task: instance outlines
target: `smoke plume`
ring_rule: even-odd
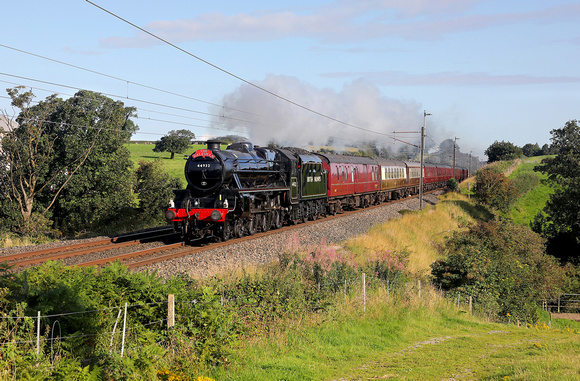
[[[419,131],[423,121],[422,111],[419,104],[411,101],[405,102],[383,96],[377,87],[362,80],[356,80],[344,86],[339,92],[329,89],[319,89],[300,81],[295,77],[268,75],[264,80],[255,84],[280,96],[332,118],[361,128],[348,126],[316,114],[285,101],[247,84],[243,84],[233,92],[224,96],[223,101],[224,109],[219,111],[226,118],[215,118],[212,125],[221,129],[226,128],[232,131],[232,134],[245,135],[256,145],[267,145],[270,141],[285,146],[305,147],[310,144],[325,145],[331,140],[338,151],[342,147],[372,142],[380,147],[393,146],[393,140],[388,137],[395,131]],[[419,140],[418,134],[396,135],[396,138],[418,144]],[[400,147],[399,142],[395,147]]]

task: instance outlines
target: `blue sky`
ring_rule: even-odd
[[[78,89],[98,91],[120,99],[138,109],[140,131],[133,139],[156,140],[171,130],[187,128],[201,137],[235,134],[245,135],[261,146],[272,140],[288,145],[324,144],[331,136],[337,146],[364,141],[375,141],[396,150],[404,145],[390,139],[394,130],[398,139],[418,143],[418,134],[401,134],[408,131],[417,132],[423,123],[423,111],[427,110],[427,141],[431,146],[449,138],[456,138],[461,151],[481,155],[492,142],[505,140],[521,146],[527,143],[549,144],[550,130],[562,127],[569,119],[580,119],[580,1],[377,0],[208,1],[132,1],[93,0],[95,4],[176,45],[181,51],[146,34],[85,1],[20,1],[3,4],[3,22],[0,40],[0,81],[3,88],[25,85],[41,99],[55,92],[68,97]],[[13,113],[4,91],[0,100],[0,109]],[[68,64],[45,60],[38,55]]]

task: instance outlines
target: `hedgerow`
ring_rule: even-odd
[[[186,276],[162,279],[154,272],[132,272],[117,262],[103,268],[68,267],[58,262],[50,262],[13,274],[6,266],[0,269],[0,336],[0,373],[3,379],[98,379],[115,380],[169,378],[186,380],[202,373],[206,367],[228,365],[231,348],[240,340],[269,331],[284,322],[328,309],[337,301],[336,293],[349,292],[360,284],[360,272],[367,272],[369,285],[404,279],[405,259],[390,252],[376,253],[363,265],[355,265],[328,246],[322,245],[304,256],[296,252],[286,253],[275,263],[267,266],[257,274],[245,274],[228,281],[217,277],[198,282]],[[168,294],[175,294],[176,306],[175,326],[167,328]],[[36,339],[37,311],[41,311],[39,347]],[[126,338],[121,339],[121,330],[126,325]],[[124,320],[125,302],[127,306],[126,324]]]

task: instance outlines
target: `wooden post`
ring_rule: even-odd
[[[126,330],[127,312],[127,303],[126,301],[124,308],[124,316],[123,329],[122,340],[121,357],[123,357],[124,353],[125,340]]]
[[[418,280],[418,296],[420,300],[421,298],[421,282],[422,281]]]
[[[168,297],[168,314],[167,327],[169,328],[173,327],[175,323],[174,319],[175,313],[174,294],[169,294]]]
[[[363,293],[363,312],[366,312],[366,275],[364,272],[362,275]]]
[[[39,311],[37,311],[37,346],[36,353],[38,357],[40,350],[40,322],[41,312]]]
[[[557,312],[560,313],[560,296],[558,296],[558,299]]]
[[[114,325],[110,342],[110,353],[112,353],[112,349],[114,336],[115,334],[119,319],[121,315],[122,311],[122,310],[120,307],[116,321]]]

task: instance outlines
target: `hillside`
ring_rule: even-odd
[[[553,192],[552,188],[541,181],[547,179],[547,175],[534,171],[534,167],[540,163],[545,156],[535,157],[527,158],[507,177],[514,181],[519,192],[520,196],[509,212],[506,216],[512,220],[515,224],[527,225],[531,222],[536,214],[541,211],[550,196]]]

